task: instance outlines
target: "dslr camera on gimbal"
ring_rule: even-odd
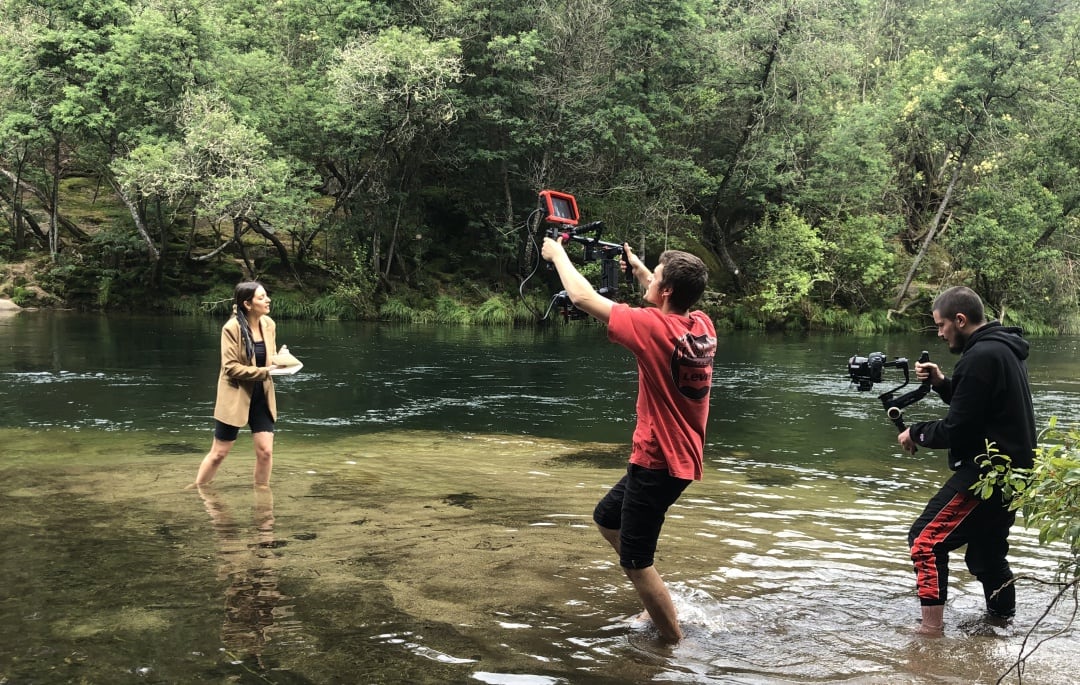
[[[580,216],[575,197],[570,194],[552,190],[544,190],[539,193],[540,210],[547,225],[545,235],[556,240],[561,238],[564,243],[574,242],[583,245],[583,258],[585,262],[599,261],[601,265],[601,282],[597,290],[598,294],[613,300],[617,298],[619,281],[619,261],[625,251],[621,244],[600,240],[604,226],[602,221],[579,225]],[[573,305],[565,290],[554,295],[552,304],[559,306],[566,320],[575,320],[587,318],[586,314]]]
[[[906,429],[903,419],[902,409],[924,398],[931,389],[930,381],[925,381],[917,388],[899,396],[895,394],[910,383],[908,358],[900,357],[890,361],[883,352],[873,352],[866,356],[851,356],[848,361],[848,374],[852,384],[861,392],[870,391],[876,383],[883,383],[884,369],[889,368],[901,369],[903,376],[903,383],[882,394],[878,398],[882,403],[888,417],[900,432]],[[918,362],[925,363],[930,360],[928,351],[922,351]]]
[[[860,392],[870,391],[875,383],[881,383],[883,379],[883,371],[888,363],[884,354],[880,352],[873,352],[866,356],[851,356],[848,362],[849,375],[852,382]],[[907,379],[907,360],[903,359],[903,367]],[[891,366],[899,366],[895,362]],[[896,362],[901,362],[900,358]]]

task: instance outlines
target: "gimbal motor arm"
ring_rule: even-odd
[[[907,358],[899,358],[885,363],[886,367],[898,368],[902,369],[904,376],[904,383],[880,395],[879,399],[882,403],[888,417],[896,427],[899,433],[907,429],[903,419],[903,409],[925,397],[933,389],[929,380],[922,382],[919,387],[896,397],[896,392],[909,385],[909,367]],[[928,351],[923,350],[920,356],[918,363],[926,363],[930,361]]]

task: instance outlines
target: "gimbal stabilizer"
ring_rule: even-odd
[[[601,260],[601,282],[598,293],[613,300],[617,294],[619,278],[619,266],[618,261],[624,253],[624,247],[620,244],[599,240],[604,227],[602,220],[581,226],[570,228],[553,226],[548,229],[548,235],[554,239],[562,238],[563,242],[575,242],[583,245],[583,259],[586,262]],[[595,231],[595,236],[588,236]]]
[[[583,258],[584,262],[601,261],[601,283],[596,292],[614,301],[618,293],[619,275],[619,259],[624,255],[624,248],[621,244],[600,240],[604,225],[601,220],[578,226],[579,215],[574,195],[550,190],[540,191],[539,197],[545,220],[548,224],[546,235],[552,239],[583,244]],[[564,290],[554,295],[553,302],[561,307],[564,317],[568,319],[581,319],[587,316],[575,307]],[[629,261],[626,272],[630,273]]]
[[[878,396],[888,417],[900,433],[907,429],[903,419],[903,409],[925,397],[933,389],[928,379],[917,388],[899,396],[895,394],[910,383],[908,358],[900,357],[888,362],[883,352],[874,352],[866,357],[856,356],[851,357],[848,362],[849,376],[859,391],[869,391],[875,383],[883,382],[883,368],[899,368],[903,371],[904,382],[896,387]],[[923,350],[918,362],[927,364],[930,360],[928,351]]]

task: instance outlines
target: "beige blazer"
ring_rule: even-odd
[[[261,381],[273,420],[277,420],[276,402],[273,381],[268,368],[255,365],[255,360],[248,360],[242,341],[239,323],[234,316],[223,325],[221,336],[221,362],[214,413],[214,418],[228,425],[240,427],[247,424],[254,384]],[[259,320],[267,352],[267,364],[271,363],[276,351],[276,325],[270,317],[264,316]]]

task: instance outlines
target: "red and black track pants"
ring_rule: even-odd
[[[982,583],[988,612],[1001,616],[1011,616],[1015,610],[1015,590],[1011,582],[1013,576],[1007,560],[1009,530],[1015,519],[1015,513],[1009,510],[998,491],[985,501],[946,484],[929,502],[910,530],[908,540],[917,580],[917,592],[921,605],[941,605],[946,602],[948,589],[948,554],[966,544],[965,560],[968,570]]]

